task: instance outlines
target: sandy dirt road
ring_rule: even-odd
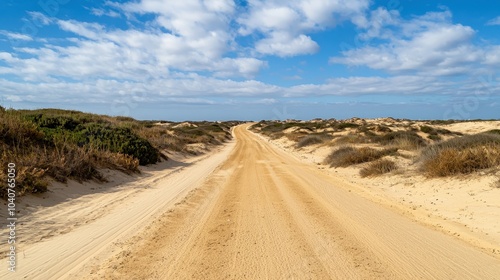
[[[464,242],[410,220],[385,205],[374,203],[344,188],[338,180],[276,148],[247,130],[246,125],[235,128],[237,143],[232,153],[219,169],[210,176],[204,184],[192,192],[180,203],[157,219],[150,227],[124,244],[121,252],[92,268],[83,278],[90,279],[500,279],[500,260]]]

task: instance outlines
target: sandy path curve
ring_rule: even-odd
[[[177,206],[160,217],[147,232],[130,240],[125,244],[121,253],[94,267],[86,279],[500,279],[500,260],[462,241],[414,222],[386,206],[375,203],[343,188],[340,181],[274,147],[246,129],[248,125],[235,128],[237,143],[232,154],[217,171],[209,177],[203,186],[192,192]]]

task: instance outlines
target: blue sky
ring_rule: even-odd
[[[248,120],[299,118],[393,117],[419,119],[449,119],[500,118],[500,105],[500,35],[500,11],[493,1],[448,0],[444,1],[390,0],[383,1],[355,0],[234,1],[224,0],[145,0],[123,1],[57,0],[23,1],[3,0],[0,5],[0,106],[16,108],[65,108],[112,115],[126,115],[142,119],[191,120],[243,119]]]

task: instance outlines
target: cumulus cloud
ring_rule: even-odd
[[[301,34],[296,37],[290,37],[290,35],[286,33],[271,33],[269,37],[261,40],[257,42],[255,47],[257,51],[263,54],[267,54],[281,56],[281,57],[292,56],[299,54],[311,54],[316,53],[319,49],[319,45],[315,42],[308,36]]]
[[[262,34],[264,38],[255,42],[255,50],[260,53],[268,55],[275,55],[283,57],[316,53],[319,49],[319,45],[311,39],[308,34],[314,32],[333,26],[338,23],[346,20],[357,21],[361,18],[364,18],[364,12],[369,6],[369,0],[339,0],[331,1],[313,0],[291,1],[268,1],[254,0],[249,2],[248,12],[240,16],[237,21],[241,24],[239,32],[243,36],[252,34],[257,31]]]
[[[454,75],[468,73],[473,65],[480,64],[485,65],[495,63],[498,54],[496,48],[481,48],[473,44],[472,40],[476,33],[471,27],[452,23],[450,11],[428,13],[422,16],[406,21],[400,18],[398,13],[386,11],[384,8],[372,12],[372,21],[367,27],[365,32],[360,35],[363,39],[377,38],[387,42],[374,46],[369,45],[362,47],[344,51],[341,56],[330,58],[331,63],[340,63],[353,66],[367,66],[374,69],[378,69],[398,73],[402,71],[408,71],[431,75]],[[374,21],[375,15],[382,15],[378,20]]]
[[[387,9],[380,7],[375,10],[370,12],[370,15],[363,21],[358,23],[357,25],[364,30],[359,36],[361,40],[367,40],[373,38],[377,38],[388,39],[394,36],[392,30],[386,27],[391,26],[395,26],[399,24],[402,20],[400,17],[399,11],[395,10],[388,11]]]

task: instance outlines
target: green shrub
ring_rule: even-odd
[[[33,111],[23,110],[8,110],[0,111],[0,164],[4,166],[13,161],[19,166],[17,177],[16,191],[20,195],[31,193],[38,193],[46,191],[48,183],[45,178],[49,176],[57,181],[64,182],[69,178],[81,181],[92,179],[103,180],[102,174],[98,171],[99,167],[118,169],[127,172],[136,172],[139,161],[124,153],[130,154],[143,160],[144,164],[151,162],[155,157],[155,150],[147,141],[136,136],[129,130],[120,129],[98,116],[72,111],[46,109]],[[6,198],[7,188],[3,184],[0,188],[0,196]],[[5,181],[7,172],[1,168],[0,173],[0,180]]]
[[[86,145],[100,149],[107,150],[113,152],[130,155],[138,159],[140,165],[144,165],[157,163],[160,159],[160,152],[152,146],[148,141],[139,137],[133,133],[131,129],[123,127],[114,127],[107,125],[92,123],[85,126],[75,134],[76,142],[80,145]]]
[[[423,125],[423,126],[420,127],[420,130],[425,133],[430,134],[435,134],[433,135],[437,134],[436,130],[433,128],[432,127]]]

